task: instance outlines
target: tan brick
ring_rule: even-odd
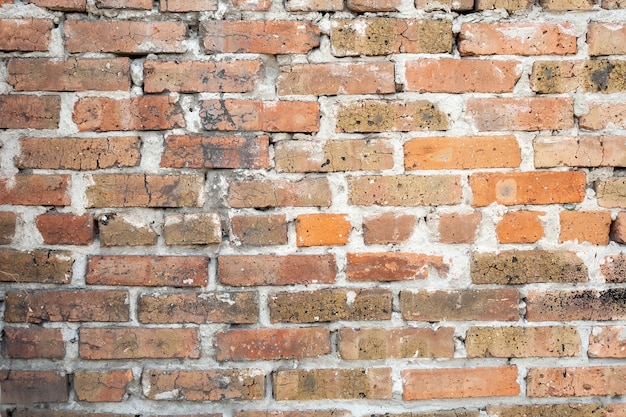
[[[218,9],[218,0],[191,0],[193,1],[185,0],[164,0],[160,2],[160,10],[163,12],[179,12],[214,11]]]
[[[626,102],[608,102],[588,101],[587,104],[588,112],[579,117],[579,125],[582,129],[594,131],[610,128],[626,128],[626,120],[624,120],[623,115],[626,110]]]
[[[28,282],[44,284],[69,284],[72,280],[72,268],[74,263],[71,252],[65,251],[41,249],[37,249],[30,251],[22,251],[14,249],[2,248],[0,251],[0,282],[24,283]]]
[[[220,216],[216,213],[192,213],[188,214],[176,214],[165,216],[164,223],[164,235],[166,245],[201,245],[218,244],[222,242],[222,232]]]
[[[349,204],[368,206],[376,205],[385,206],[404,206],[441,205],[456,204],[461,202],[461,191],[460,177],[452,175],[434,175],[426,176],[404,175],[397,175],[393,176],[361,176],[348,178],[349,196]]]
[[[227,200],[231,208],[244,208],[248,207],[260,209],[276,207],[330,207],[332,196],[328,181],[324,178],[311,178],[294,182],[283,180],[253,180],[239,181],[230,183]]]
[[[626,165],[626,151],[624,147],[626,137],[620,136],[540,136],[533,139],[535,168],[548,168],[561,166],[576,167],[593,167],[606,166],[613,167]]]
[[[480,10],[503,9],[509,12],[527,11],[531,9],[535,1],[529,0],[476,0],[474,6],[475,10]]]
[[[623,302],[626,296],[626,289],[622,288],[601,290],[555,291],[530,291],[526,298],[526,320],[531,321],[575,321],[580,320],[599,321],[622,320],[626,319],[626,306]]]
[[[286,216],[282,214],[272,215],[250,216],[247,215],[235,216],[231,218],[232,235],[231,238],[235,243],[239,243],[243,245],[258,246],[283,245],[287,243],[287,227]]]
[[[532,397],[576,397],[599,396],[616,396],[626,394],[626,367],[620,366],[605,367],[601,366],[589,366],[585,367],[545,368],[535,368],[529,369],[526,379],[527,383],[527,396]]]
[[[46,51],[49,49],[54,23],[52,19],[35,19],[28,18],[24,19],[0,19],[0,51],[20,51],[24,52],[35,51]]]
[[[344,6],[343,0],[285,0],[285,9],[288,11],[339,11],[343,10]]]
[[[131,370],[113,370],[108,372],[92,371],[74,371],[74,387],[78,401],[95,402],[121,402],[126,394],[128,385],[133,379],[133,375]]]
[[[7,327],[3,329],[4,336],[1,343],[3,355],[7,358],[14,359],[64,359],[66,352],[62,333],[60,329],[42,328],[37,327],[21,328]]]
[[[317,214],[304,214],[298,215],[295,222],[296,228],[296,243],[298,247],[344,245],[348,243],[349,237],[352,227],[347,214],[319,213]]]
[[[618,254],[604,257],[604,263],[600,267],[600,271],[602,276],[605,280],[605,282],[615,283],[619,283],[626,282],[626,254]]]
[[[618,55],[626,53],[626,25],[618,23],[613,23],[591,22],[588,26],[586,39],[590,56]]]
[[[55,245],[89,245],[93,243],[94,235],[94,220],[92,214],[77,215],[70,213],[46,213],[36,217],[35,223],[42,236],[44,243]]]
[[[472,213],[444,213],[439,216],[438,228],[439,238],[439,242],[444,243],[453,244],[472,243],[475,241],[479,225],[482,219],[482,215],[477,212]]]
[[[364,218],[362,227],[363,231],[363,237],[364,243],[368,245],[375,244],[402,243],[407,240],[412,234],[418,218],[414,215],[404,214],[397,214],[392,212],[388,212],[375,216]]]
[[[443,277],[447,276],[450,265],[444,261],[442,256],[431,255],[407,252],[374,252],[372,253],[348,253],[345,271],[348,280],[357,282],[372,281],[379,281],[383,282],[421,279],[425,279],[431,277],[431,272],[436,271],[436,275]]]
[[[574,11],[572,10],[581,11],[588,11],[592,10],[596,2],[595,0],[541,0],[540,3],[543,8],[548,11],[560,12],[565,11]]]
[[[16,228],[18,217],[15,213],[11,212],[0,212],[0,245],[11,244],[15,235]],[[2,279],[0,273],[0,282]]]
[[[626,184],[626,178],[616,177],[596,181],[595,188],[598,204],[599,206],[609,208],[626,208]]]
[[[614,93],[626,91],[626,83],[623,79],[626,75],[626,62],[615,60],[582,60],[578,61],[539,61],[534,63],[531,78],[531,87],[535,92],[549,94],[573,92],[580,88],[584,91],[589,92]]]
[[[157,244],[157,234],[150,225],[146,223],[144,219],[134,215],[129,215],[117,213],[109,213],[99,217],[98,226],[100,245],[104,247],[121,246],[150,246]]]
[[[350,10],[356,12],[395,12],[400,10],[401,2],[400,0],[347,0],[346,7]]]
[[[624,338],[624,334],[626,331],[626,327],[622,326],[600,326],[593,328],[589,338],[588,356],[592,358],[626,358],[626,341]]]
[[[35,96],[33,95],[0,95],[0,129],[55,129],[59,127],[61,106],[60,97],[56,95]]]
[[[42,403],[65,403],[69,401],[68,382],[68,376],[56,371],[33,371],[13,369],[9,370],[0,370],[0,389],[2,392],[2,404],[19,404],[26,405]]]
[[[496,234],[499,243],[534,243],[541,239],[544,235],[544,230],[543,225],[539,217],[543,216],[547,213],[538,211],[518,211],[514,212],[508,212],[503,215],[502,220],[496,225]]]
[[[15,174],[10,181],[6,179],[0,179],[0,204],[35,206],[67,206],[71,204],[71,198],[69,194],[70,176],[66,175]]]
[[[582,403],[566,403],[564,404],[523,405],[497,406],[487,406],[487,414],[499,417],[513,417],[517,416],[556,417],[562,416],[577,417],[591,417],[600,416],[607,417],[612,416],[613,408],[619,407],[619,404],[609,404],[605,407],[598,403],[580,404]],[[616,416],[621,414],[618,412]]]
[[[626,3],[622,0],[602,0],[601,3],[601,7],[605,9],[617,9],[626,8]]]
[[[559,213],[560,219],[560,226],[559,243],[570,241],[587,242],[596,245],[607,245],[609,242],[609,237],[611,222],[611,213],[608,211],[562,211]]]

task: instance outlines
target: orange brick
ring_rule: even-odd
[[[461,200],[461,192],[460,177],[452,175],[432,175],[428,176],[396,175],[394,176],[361,176],[348,178],[349,196],[349,202],[354,205],[371,206],[375,205],[386,206],[409,206],[458,204]]]
[[[16,174],[11,181],[4,179],[0,179],[0,204],[35,206],[67,206],[71,204],[71,198],[69,194],[70,176],[64,175]]]
[[[414,230],[417,219],[415,215],[399,214],[389,212],[376,216],[363,218],[363,237],[365,244],[376,244],[399,243],[408,240]]]
[[[626,327],[622,326],[601,326],[599,327],[593,327],[589,339],[588,356],[592,358],[626,358],[626,341],[623,336],[626,331]]]
[[[160,2],[160,10],[163,12],[191,12],[214,11],[218,9],[218,0],[195,0],[191,1],[187,0],[164,0]]]
[[[59,96],[53,95],[38,96],[30,95],[0,95],[0,129],[54,129],[58,128],[60,120],[61,102]]]
[[[473,243],[475,240],[479,225],[482,219],[482,215],[477,212],[473,213],[445,213],[440,215],[438,225],[439,241],[442,243],[454,244],[469,243]]]
[[[52,30],[54,26],[53,20],[49,19],[0,19],[0,51],[20,51],[24,52],[35,51],[47,51],[50,45]]]
[[[588,242],[595,245],[607,245],[609,242],[609,237],[611,222],[611,213],[608,211],[560,211],[560,227],[559,244],[568,241]]]
[[[544,236],[544,232],[543,225],[539,217],[545,215],[545,212],[533,211],[519,211],[515,212],[509,212],[505,213],[501,221],[497,224],[496,229],[497,238],[499,243],[535,243]]]
[[[623,116],[623,115],[626,110],[626,102],[609,102],[587,101],[588,112],[579,117],[579,124],[582,129],[594,131],[605,129],[610,127],[621,128],[626,128],[626,121]]]
[[[233,5],[236,9],[244,11],[266,11],[270,8],[271,4],[271,0],[233,0]]]
[[[593,22],[588,25],[587,36],[587,43],[590,56],[620,55],[626,53],[626,25],[618,23],[611,23]]]
[[[133,379],[133,374],[131,370],[113,370],[108,372],[92,371],[74,371],[74,387],[78,401],[95,402],[121,402],[126,394],[128,385]]]
[[[436,270],[440,277],[446,277],[450,265],[444,262],[441,256],[404,252],[378,252],[374,253],[347,253],[347,263],[345,271],[348,280],[360,282],[367,281],[397,281],[419,279],[425,279],[429,277],[432,270]]]
[[[47,8],[51,10],[68,11],[86,12],[86,0],[33,0],[30,2],[40,7]]]
[[[35,223],[46,244],[71,245],[89,245],[93,242],[94,234],[94,220],[92,214],[85,214],[80,216],[69,213],[46,213],[41,215],[37,216]]]
[[[352,227],[347,215],[341,214],[303,214],[296,217],[296,240],[297,246],[323,246],[344,245],[348,243],[349,236]]]
[[[62,333],[60,329],[55,329],[35,327],[30,328],[17,328],[5,326],[3,330],[4,334],[2,345],[2,351],[6,358],[17,359],[65,359],[66,351]]]
[[[252,180],[231,182],[228,194],[228,204],[233,208],[240,208],[251,207],[260,209],[274,207],[328,207],[331,203],[331,192],[327,178],[311,178],[295,182],[283,180]]]
[[[529,369],[527,377],[527,396],[532,397],[576,397],[599,396],[618,396],[626,394],[626,366],[588,366],[586,367],[544,368],[535,368]]]

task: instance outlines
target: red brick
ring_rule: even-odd
[[[208,54],[219,53],[249,53],[272,54],[287,54],[306,53],[320,45],[320,31],[318,27],[309,22],[303,21],[255,21],[251,20],[233,21],[219,21],[211,20],[201,22],[200,31],[200,37],[204,52]]]
[[[142,376],[143,386],[143,394],[150,400],[204,401],[245,400],[259,400],[265,397],[264,371],[258,369],[208,370],[159,370],[145,369]]]
[[[626,282],[626,254],[616,254],[618,255],[606,256],[604,260],[604,263],[600,265],[600,271],[602,276],[606,282],[613,283],[621,283]]]
[[[626,366],[588,366],[586,367],[544,368],[535,368],[529,369],[526,379],[527,383],[527,396],[532,397],[576,397],[599,396],[617,396],[626,394]]]
[[[297,182],[292,182],[285,180],[253,180],[239,181],[230,183],[227,200],[231,208],[253,208],[262,209],[274,207],[326,207],[330,206],[332,198],[328,180],[324,178],[311,178],[301,180]]]
[[[547,213],[538,211],[518,211],[516,212],[508,212],[504,214],[501,221],[497,224],[496,229],[497,238],[499,243],[534,243],[541,239],[544,235],[544,230],[542,222],[539,218]]]
[[[296,243],[298,247],[347,245],[352,227],[347,214],[318,213],[317,214],[302,214],[297,216],[296,221]]]
[[[426,176],[404,175],[396,175],[394,176],[361,176],[348,178],[349,196],[349,204],[368,206],[378,205],[383,206],[428,206],[456,204],[461,202],[461,191],[460,177],[452,175],[434,175]]]
[[[0,390],[2,393],[2,404],[27,404],[50,403],[66,403],[69,399],[69,387],[68,376],[54,371],[32,371],[11,369],[13,370],[0,370]]]
[[[140,139],[135,136],[125,137],[75,138],[48,138],[26,137],[20,138],[20,153],[14,162],[19,169],[45,169],[90,170],[123,167],[131,167],[138,166],[140,161]]]
[[[54,26],[53,20],[49,19],[0,19],[0,51],[20,51],[24,52],[35,51],[47,51],[50,45],[52,30]]]
[[[472,119],[478,131],[506,131],[517,130],[522,131],[567,129],[574,126],[573,101],[571,97],[525,97],[523,98],[491,98],[469,99],[467,103],[467,113]]]
[[[51,10],[69,11],[82,12],[86,12],[86,0],[29,0],[29,2],[43,8],[47,8]]]
[[[271,0],[233,0],[233,5],[237,10],[248,11],[266,11],[270,8],[271,4]]]
[[[450,265],[444,262],[441,256],[404,252],[377,252],[373,253],[348,253],[345,271],[348,280],[357,282],[372,281],[379,281],[383,282],[422,279],[426,279],[431,275],[431,271],[436,270],[439,277],[446,277]]]
[[[38,96],[30,95],[0,95],[0,129],[55,129],[59,127],[61,106],[60,105],[60,97],[55,95]]]
[[[60,329],[38,328],[40,327],[24,328],[4,327],[3,331],[4,335],[2,343],[2,350],[4,357],[12,359],[64,359],[66,353],[64,340]]]
[[[517,321],[519,317],[519,295],[516,290],[509,288],[503,289],[483,289],[422,291],[414,292],[404,290],[400,292],[400,304],[402,315],[405,320],[429,322],[444,321]]]
[[[598,205],[602,207],[613,208],[626,208],[626,200],[624,197],[626,194],[626,179],[619,177],[607,178],[609,179],[598,180],[595,185]]]
[[[43,205],[46,206],[66,206],[71,204],[69,192],[69,187],[70,175],[65,175],[16,174],[11,180],[0,179],[0,204],[35,206]]]
[[[593,22],[588,25],[587,36],[587,43],[590,56],[617,55],[626,54],[626,25],[619,23],[611,23]]]
[[[161,286],[184,287],[201,287],[206,285],[208,281],[208,270],[209,258],[205,256],[160,256],[138,255],[105,255],[97,256],[93,255],[88,257],[87,269],[85,279],[86,283],[92,285]]]
[[[197,328],[81,328],[79,334],[79,354],[81,358],[91,360],[114,359],[142,359],[146,358],[157,359],[190,358],[199,358],[200,354],[199,334]]]
[[[276,82],[278,95],[310,95],[379,94],[395,93],[395,78],[394,64],[390,62],[381,62],[377,63],[338,63],[304,64],[290,66],[281,68],[281,72]]]
[[[14,87],[16,91],[73,91],[96,90],[105,91],[130,90],[130,62],[128,58],[97,59],[72,58],[68,59],[28,58],[22,59],[18,58],[9,60],[7,67],[7,82]]]
[[[352,11],[359,12],[394,12],[399,11],[401,4],[401,0],[348,0],[346,3],[347,8]]]
[[[364,329],[347,329],[343,328],[339,330],[338,350],[342,359],[353,360],[367,360],[393,358],[454,358],[454,329],[450,327],[441,327],[436,330],[425,328]]]
[[[187,26],[182,22],[165,21],[159,22],[131,21],[80,20],[67,20],[64,25],[64,37],[66,41],[66,51],[70,53],[100,52],[107,53],[117,53],[139,55],[146,55],[150,53],[181,53],[186,51],[186,47],[183,42],[186,38]]]
[[[295,359],[314,357],[330,353],[330,330],[319,328],[299,328],[297,329],[272,329],[250,330],[232,330],[216,333],[214,343],[216,350],[216,360],[221,361],[262,360]]]
[[[287,243],[287,226],[286,217],[283,213],[273,215],[249,216],[248,215],[234,216],[231,219],[232,241],[236,244],[256,246],[283,245]]]
[[[623,145],[626,140],[623,136],[540,136],[535,138],[533,142],[534,152],[534,163],[536,168],[549,168],[561,166],[574,167],[595,167],[606,166],[613,167],[626,165],[626,150]]]
[[[584,320],[597,321],[626,320],[626,306],[623,302],[626,296],[626,289],[621,288],[602,290],[554,291],[530,291],[526,298],[526,320],[531,321],[560,321],[558,322]]]
[[[438,230],[439,236],[439,241],[442,243],[453,244],[472,243],[475,241],[479,225],[482,219],[482,215],[477,212],[473,213],[444,213],[439,216]]]
[[[177,98],[166,95],[157,95],[155,96],[139,96],[128,99],[117,99],[101,97],[87,97],[79,99],[74,106],[73,120],[81,131],[94,131],[98,132],[105,131],[156,130],[165,130],[180,127],[186,127],[183,113]]]
[[[144,64],[144,92],[149,93],[160,93],[170,91],[185,93],[208,92],[219,92],[228,93],[247,92],[253,90],[261,75],[262,61],[256,60],[206,61],[160,60],[146,60]]]
[[[154,3],[150,0],[96,0],[96,6],[99,8],[126,9],[145,10],[151,10]]]
[[[137,216],[129,214],[110,213],[99,216],[98,229],[101,247],[124,246],[150,246],[157,244],[157,234],[151,226],[141,218]]]
[[[222,234],[221,221],[218,213],[191,213],[189,214],[177,214],[164,216],[164,236],[166,245],[201,245],[218,244],[222,242]]]
[[[410,369],[402,371],[403,387],[403,397],[404,401],[455,398],[471,398],[482,397],[517,396],[520,392],[520,388],[517,382],[518,371],[516,366],[500,366],[498,367],[450,368],[438,369]]]
[[[337,271],[334,255],[328,254],[324,255],[223,255],[218,257],[217,276],[222,284],[234,286],[283,285],[329,283],[334,283]]]
[[[161,166],[169,168],[203,168],[218,169],[222,168],[231,169],[265,169],[269,167],[269,136],[231,136],[225,137],[219,136],[169,135],[165,141],[165,147],[161,161]]]
[[[510,168],[519,167],[521,160],[521,152],[515,136],[506,136],[443,137],[418,138],[407,141],[404,145],[404,156],[405,170],[456,169],[493,168]]]
[[[183,293],[159,294],[145,293],[138,297],[137,314],[139,322],[146,324],[158,324],[191,323],[199,324],[210,323],[252,324],[257,322],[259,311],[257,294],[253,292],[181,292]]]
[[[578,203],[584,201],[586,186],[586,177],[584,172],[516,172],[514,173],[479,173],[471,175],[469,181],[473,194],[473,207],[479,207],[486,206],[494,202],[507,206],[527,204],[555,204]]]
[[[79,401],[94,402],[121,402],[126,394],[128,385],[133,379],[133,375],[131,370],[113,370],[108,372],[92,371],[74,371],[74,390]]]
[[[69,213],[46,213],[36,217],[36,225],[43,238],[44,243],[55,245],[89,245],[93,243],[94,233],[94,220],[91,214],[77,215]]]
[[[118,290],[94,290],[68,289],[66,290],[24,290],[16,292],[8,292],[6,296],[6,302],[5,321],[11,323],[21,322],[26,323],[59,322],[125,322],[129,320],[128,292]]]
[[[229,99],[225,100],[219,99],[201,101],[200,115],[202,126],[205,130],[240,131],[291,132],[317,132],[319,128],[319,103],[315,102],[287,101],[258,101]]]
[[[626,342],[624,335],[626,331],[626,327],[622,326],[601,326],[592,328],[592,331],[589,338],[588,356],[592,358],[626,358]]]
[[[191,1],[187,0],[164,0],[160,2],[160,11],[165,12],[179,12],[214,11],[218,9],[218,0],[195,0]]]
[[[573,33],[573,26],[569,23],[510,23],[464,23],[461,27],[459,38],[459,51],[462,56],[475,55],[522,55],[526,56],[541,55],[565,55],[577,53],[576,37]]]
[[[626,102],[609,102],[587,101],[586,104],[589,111],[579,117],[579,125],[582,129],[594,131],[610,128],[626,128],[626,121],[623,116],[623,115],[626,110]]]
[[[18,217],[15,213],[11,212],[0,212],[0,245],[12,244],[11,243],[15,235],[16,228]],[[2,281],[1,276],[0,281]]]
[[[608,211],[562,211],[559,213],[560,219],[560,226],[559,243],[570,241],[578,241],[578,243],[587,242],[596,245],[607,245],[609,242],[609,237],[611,222],[611,213]]]
[[[404,214],[399,214],[388,212],[380,215],[364,218],[362,227],[363,231],[363,237],[364,243],[368,245],[375,244],[402,243],[407,240],[412,235],[417,219],[416,215]]]
[[[30,251],[23,251],[12,249],[4,248],[0,250],[0,282],[26,283],[28,282],[44,284],[66,284],[72,281],[72,271],[73,261],[71,252],[54,250],[38,249]]]

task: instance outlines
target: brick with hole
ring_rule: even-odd
[[[44,243],[55,245],[90,245],[94,239],[94,220],[92,214],[85,214],[80,216],[69,213],[46,213],[41,215],[37,216],[35,223],[43,238]]]
[[[15,235],[17,223],[19,218],[17,214],[12,212],[6,211],[8,212],[0,212],[0,245],[6,245],[11,243]]]
[[[251,179],[234,181],[230,182],[227,199],[228,204],[233,208],[247,208],[266,209],[278,207],[327,207],[331,205],[332,194],[328,180],[324,178],[306,178],[299,181]]]
[[[222,233],[221,220],[219,214],[215,213],[191,213],[189,214],[180,214],[166,215],[164,218],[164,235],[166,245],[205,245],[218,244],[222,242]]]
[[[622,326],[599,326],[593,327],[589,337],[589,345],[587,354],[591,358],[626,358],[626,342],[624,339],[624,335],[626,332],[626,327]]]
[[[443,213],[438,216],[438,223],[437,227],[438,233],[438,241],[442,243],[453,244],[474,243],[482,217],[481,213],[477,212],[471,213]]]
[[[70,251],[45,249],[36,249],[29,251],[24,251],[8,248],[2,248],[0,251],[0,282],[27,283],[52,284],[67,284],[72,281],[74,260]]]
[[[131,214],[113,213],[109,213],[103,215],[98,218],[98,232],[100,240],[100,245],[104,247],[127,246],[151,246],[157,244],[157,234],[149,223],[144,219],[136,215]]]
[[[376,281],[383,282],[388,282],[421,279],[425,279],[430,277],[432,272],[436,272],[439,277],[446,277],[450,266],[450,264],[444,261],[442,256],[408,252],[371,252],[367,253],[348,253],[345,271],[348,280],[358,282]]]
[[[128,385],[133,379],[133,372],[129,369],[126,370],[121,369],[103,372],[101,371],[84,371],[80,370],[74,371],[74,388],[78,401],[95,402],[121,402],[127,393]]]
[[[52,19],[23,18],[25,19],[0,19],[0,51],[19,51],[23,52],[38,51],[48,51],[50,45],[54,23]]]
[[[69,399],[69,388],[68,375],[60,372],[48,370],[27,370],[13,369],[11,370],[0,370],[0,389],[2,392],[2,404],[13,404],[30,405],[42,403],[67,403]]]
[[[417,216],[409,214],[399,214],[392,212],[387,212],[382,214],[363,218],[363,239],[365,244],[370,245],[394,243],[401,243],[409,239],[413,232],[417,221]]]
[[[609,289],[602,289],[564,290],[560,291],[556,290],[546,291],[534,290],[529,292],[526,298],[526,319],[533,322],[554,321],[564,322],[571,321],[605,321],[624,320],[626,316],[626,305],[622,302],[626,296],[626,288],[611,288]]]
[[[2,347],[2,353],[6,358],[15,359],[64,359],[66,354],[65,344],[61,329],[33,327],[22,328],[5,326],[3,330],[4,334],[3,340],[0,343]]]
[[[510,243],[535,243],[544,237],[544,228],[540,218],[547,213],[539,211],[524,211],[506,212],[496,226],[496,235],[499,243],[509,244]]]
[[[533,140],[534,156],[534,163],[536,168],[569,167],[616,167],[626,165],[626,151],[624,147],[625,137],[621,136],[538,136]]]
[[[43,96],[29,95],[0,95],[0,129],[55,129],[59,127],[60,119],[61,103],[60,96],[56,95],[47,95]]]
[[[537,368],[530,368],[526,377],[527,385],[527,396],[540,398],[551,397],[579,397],[602,396],[616,396],[623,395],[626,390],[625,378],[626,374],[626,366],[583,366],[581,367]]]
[[[344,245],[348,243],[350,233],[352,228],[348,214],[343,214],[321,213],[319,214],[304,214],[298,215],[295,222],[296,230],[296,243],[299,247]]]
[[[241,215],[231,217],[231,241],[242,245],[251,246],[264,246],[283,245],[287,243],[287,223],[285,214],[277,214],[273,215],[257,215],[253,216]]]
[[[430,175],[426,176],[410,175],[400,175],[374,176],[368,175],[366,176],[356,176],[348,178],[348,192],[350,204],[360,206],[430,206],[459,204],[462,197],[460,177],[455,175]]]
[[[559,243],[570,241],[576,241],[580,243],[587,242],[593,245],[607,245],[609,242],[609,237],[611,222],[611,213],[608,211],[562,211],[559,213],[560,221],[560,226]]]

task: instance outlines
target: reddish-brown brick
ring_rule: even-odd
[[[535,243],[544,236],[544,230],[543,225],[539,217],[543,216],[547,213],[538,211],[517,211],[515,212],[508,212],[503,215],[502,220],[496,225],[496,234],[499,243]]]
[[[490,397],[503,396],[519,396],[520,388],[517,382],[518,371],[516,366],[500,366],[498,367],[448,368],[440,369],[410,369],[402,371],[403,387],[403,399],[408,401],[413,400],[426,400],[430,399]]]
[[[163,12],[181,12],[212,11],[217,10],[218,6],[218,0],[195,0],[191,1],[187,0],[164,0],[160,2],[160,10]]]
[[[47,206],[66,206],[71,204],[69,192],[69,187],[70,175],[65,175],[16,174],[11,180],[4,179],[0,179],[0,204],[4,204],[34,206],[42,205]]]
[[[171,61],[159,60],[146,60],[144,64],[144,91],[148,93],[159,93],[170,91],[185,93],[208,92],[233,93],[252,91],[261,75],[262,62],[258,60],[206,61],[191,61],[175,60]]]
[[[0,212],[0,245],[5,245],[11,243],[15,235],[16,228],[18,217],[15,213],[11,212]],[[0,282],[2,279],[0,276]]]
[[[594,131],[605,129],[610,127],[619,128],[626,128],[626,121],[623,116],[623,115],[626,110],[626,102],[602,102],[588,100],[586,104],[589,111],[579,117],[579,125],[582,129]]]
[[[151,358],[155,359],[180,358],[200,358],[200,347],[198,329],[192,328],[81,328],[79,334],[79,354],[81,358],[93,360],[112,359],[134,359]]]
[[[321,213],[316,214],[302,214],[296,217],[296,244],[301,247],[316,246],[323,246],[344,245],[348,243],[350,232],[352,228],[348,215],[343,214]]]
[[[349,203],[356,205],[371,206],[375,205],[386,206],[404,206],[441,205],[456,204],[461,202],[461,190],[460,177],[452,175],[433,175],[427,176],[405,175],[394,175],[392,176],[361,176],[348,178],[349,196]]]
[[[46,244],[59,245],[89,245],[93,242],[94,234],[94,220],[91,214],[77,215],[69,213],[47,213],[37,216],[35,223]]]
[[[188,287],[201,287],[206,285],[208,280],[208,270],[209,258],[205,256],[161,256],[139,255],[95,255],[88,257],[87,269],[85,278],[86,284],[97,285],[157,286]]]
[[[96,0],[96,6],[99,8],[126,9],[145,10],[151,10],[154,3],[150,0]]]
[[[526,298],[526,320],[531,321],[557,321],[561,322],[568,321],[586,320],[601,321],[622,320],[626,319],[626,306],[623,302],[626,296],[626,289],[622,288],[613,288],[615,289],[597,290],[592,289],[573,291],[530,291]]]
[[[280,370],[273,373],[274,397],[277,401],[292,400],[318,400],[341,399],[391,399],[392,391],[391,368],[358,368],[354,369],[324,369],[302,370]]]
[[[98,222],[98,229],[100,241],[100,245],[104,247],[119,246],[149,246],[157,244],[157,234],[151,226],[143,219],[135,215],[130,214],[108,213],[99,217]]]
[[[266,11],[270,8],[271,4],[271,0],[233,0],[233,5],[236,9],[244,11]]]
[[[527,384],[527,396],[532,397],[576,397],[599,396],[617,396],[626,394],[626,366],[588,366],[586,367],[544,368],[533,368],[529,370],[526,378]]]
[[[130,316],[127,291],[117,290],[93,290],[69,289],[67,290],[35,290],[9,291],[6,296],[6,302],[5,321],[11,323],[26,322],[31,323],[52,322],[127,322]]]
[[[344,4],[342,0],[285,0],[285,9],[288,11],[340,11],[344,9]]]
[[[114,370],[106,372],[94,371],[74,371],[74,388],[78,401],[95,402],[121,402],[126,394],[128,385],[133,379],[133,375],[131,370]]]
[[[515,136],[507,136],[443,137],[417,138],[405,142],[404,146],[405,170],[456,169],[493,168],[511,168],[518,167],[521,162],[521,152]]]
[[[66,51],[72,53],[100,52],[109,53],[117,53],[137,55],[146,55],[150,53],[182,53],[187,49],[183,42],[186,38],[187,26],[182,22],[167,21],[151,22],[142,21],[84,20],[67,20],[64,25],[64,34]]]
[[[216,333],[214,343],[216,350],[216,360],[221,361],[262,360],[295,359],[314,357],[330,353],[330,333],[328,329],[316,328],[300,328],[296,329],[272,329],[250,330],[232,330]]]
[[[135,414],[119,414],[107,413],[106,415],[102,413],[93,413],[82,411],[54,411],[47,409],[37,409],[27,408],[23,409],[19,408],[13,411],[13,416],[16,417],[135,417]],[[218,416],[194,416],[197,417],[220,417]],[[193,416],[186,416],[189,417],[195,417]],[[3,414],[2,417],[6,417]],[[157,416],[149,416],[153,417]],[[168,416],[160,416],[164,417]]]
[[[291,132],[316,132],[319,128],[319,103],[315,102],[291,101],[259,101],[226,99],[202,100],[200,114],[202,126],[205,130],[240,131]]]
[[[626,358],[626,342],[624,335],[626,331],[626,327],[622,326],[601,326],[599,327],[594,327],[589,337],[588,356],[594,358]]]
[[[439,216],[438,229],[439,236],[438,240],[442,243],[454,244],[471,243],[475,241],[479,225],[482,219],[482,215],[478,212],[472,213],[444,213]]]
[[[626,208],[626,184],[626,178],[618,177],[614,177],[597,181],[595,185],[598,205],[602,207],[613,208]]]
[[[472,119],[478,131],[504,131],[517,130],[522,131],[545,130],[555,130],[571,128],[574,124],[573,101],[571,97],[526,97],[522,98],[491,98],[469,99],[467,103],[467,113]]]
[[[222,234],[221,221],[218,213],[192,213],[190,214],[177,214],[165,216],[164,223],[164,236],[166,245],[202,245],[217,244],[222,242]]]
[[[0,129],[55,129],[59,127],[61,106],[60,97],[55,95],[36,96],[32,95],[0,95]]]
[[[392,212],[388,212],[375,216],[363,218],[363,239],[365,244],[378,244],[401,243],[407,240],[412,234],[417,221],[417,216],[409,214],[397,214]]]
[[[171,168],[208,168],[212,169],[229,168],[254,169],[269,168],[269,137],[264,135],[260,136],[207,136],[185,135],[171,135],[166,138],[164,150],[161,161],[161,166]]]
[[[444,262],[441,256],[421,254],[408,252],[377,252],[373,253],[348,253],[345,271],[348,280],[360,282],[367,281],[396,281],[420,279],[425,279],[430,276],[432,270],[436,270],[438,275],[442,278],[446,276],[450,265]]]
[[[60,329],[54,329],[34,327],[24,328],[4,327],[4,336],[2,342],[2,352],[5,357],[13,359],[61,359],[65,358],[66,351],[62,333]]]
[[[69,389],[68,376],[56,371],[34,371],[11,369],[13,370],[0,370],[0,390],[2,393],[2,404],[27,404],[50,403],[66,403],[69,399]]]
[[[137,308],[137,314],[139,322],[149,324],[194,323],[196,324],[215,323],[256,324],[259,312],[258,297],[255,292],[180,292],[168,294],[141,294],[138,299]]]
[[[310,178],[294,182],[283,180],[250,180],[231,182],[228,194],[228,204],[233,208],[243,208],[247,207],[261,209],[276,207],[330,207],[332,197],[328,179],[324,178]]]
[[[479,173],[471,175],[469,181],[473,194],[472,206],[479,207],[486,206],[495,202],[506,206],[528,204],[555,204],[578,203],[585,199],[586,177],[584,172],[516,172],[514,173]]]
[[[334,255],[330,254],[322,255],[223,255],[218,257],[217,277],[222,284],[234,286],[281,285],[329,283],[334,283],[337,271]]]
[[[606,256],[602,265],[600,265],[600,271],[602,276],[605,280],[605,282],[616,283],[621,283],[626,282],[626,254],[617,254],[619,255]]]
[[[587,242],[596,245],[607,245],[609,242],[609,237],[611,222],[611,213],[608,211],[562,211],[559,213],[560,219],[560,226],[559,243],[570,241]]]
[[[519,295],[516,290],[509,288],[502,289],[489,289],[447,290],[427,291],[423,290],[416,292],[404,290],[400,292],[400,304],[402,315],[405,320],[432,322],[442,321],[514,321],[519,319]]]
[[[177,98],[167,95],[154,95],[152,96],[139,96],[128,99],[117,99],[101,97],[90,97],[80,98],[74,106],[73,120],[81,131],[119,131],[142,130],[165,130],[186,126],[183,113]]]
[[[43,58],[29,58],[21,59],[10,59],[7,65],[7,82],[14,87],[16,91],[72,91],[95,90],[109,91],[130,89],[130,62],[128,58],[94,59],[73,58],[64,60]]]
[[[142,376],[143,386],[143,393],[148,399],[155,400],[200,401],[246,400],[260,400],[265,396],[264,372],[258,369],[210,370],[159,370],[145,369]]]
[[[200,31],[201,42],[205,53],[209,54],[216,53],[250,53],[273,54],[287,54],[306,53],[320,45],[320,31],[318,27],[307,21],[256,21],[252,20],[226,21],[209,20],[201,22]]]
[[[35,51],[47,51],[50,45],[52,30],[54,26],[53,20],[49,19],[0,19],[0,51],[20,51],[24,52]]]
[[[234,216],[231,219],[232,240],[237,244],[256,246],[283,245],[287,243],[287,227],[286,216],[283,214],[273,214],[271,215],[249,216],[248,215]]]
[[[346,5],[348,9],[357,12],[386,12],[384,11],[392,12],[399,11],[401,4],[401,0],[347,0]]]
[[[339,353],[343,359],[352,360],[367,360],[393,358],[452,358],[454,354],[454,329],[450,327],[441,327],[436,330],[425,328],[364,329],[340,329],[338,335],[339,339],[338,344]]]
[[[535,138],[533,142],[534,152],[534,163],[536,168],[549,168],[561,166],[576,167],[595,167],[606,166],[613,167],[626,165],[626,150],[623,145],[626,140],[624,136],[540,136]]]
[[[593,22],[588,25],[587,36],[587,43],[590,56],[617,55],[626,53],[626,25],[619,23],[611,23]]]
[[[73,261],[71,252],[54,250],[38,249],[30,251],[23,251],[6,248],[0,249],[0,282],[11,282],[16,284],[28,282],[44,284],[66,284],[72,281],[72,271]]]
[[[30,2],[40,7],[47,8],[51,10],[67,11],[84,12],[86,11],[86,0],[31,0]]]

